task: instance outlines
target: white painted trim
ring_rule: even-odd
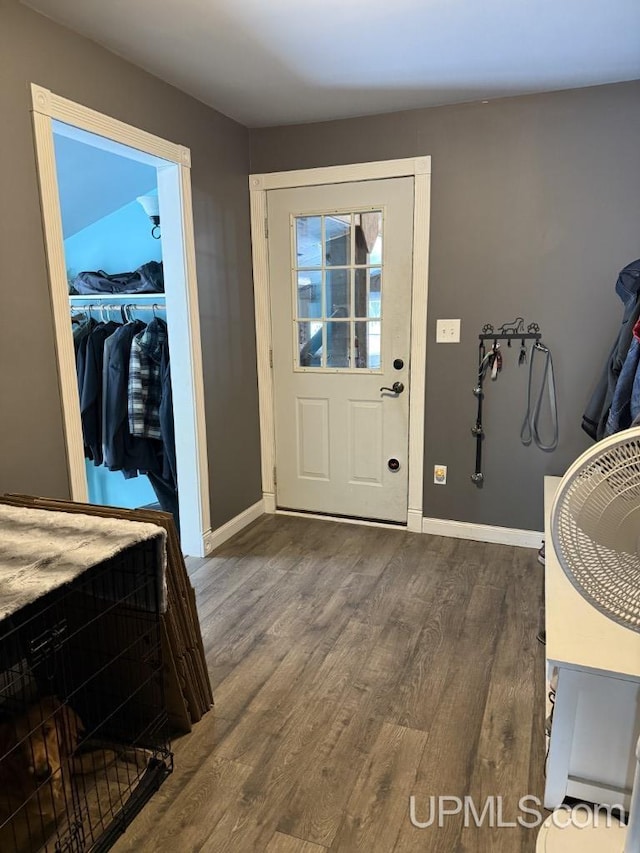
[[[233,536],[264,514],[264,505],[262,500],[260,500],[215,530],[210,530],[203,536],[204,556],[208,556],[217,548]]]
[[[181,507],[186,503],[181,532],[184,550],[195,556],[203,556],[203,535],[210,527],[210,505],[202,366],[190,173],[190,153],[188,149],[64,99],[32,83],[32,111],[46,253],[47,257],[70,490],[71,499],[86,502],[88,495],[72,333],[69,321],[69,302],[59,195],[57,181],[52,121],[57,120],[142,152],[141,156],[160,158],[158,174],[159,190],[172,204],[167,203],[166,211],[179,203],[180,213],[175,225],[180,234],[171,246],[164,246],[166,263],[171,265],[169,255],[175,260],[174,278],[178,275],[184,279],[180,290],[183,298],[173,299],[173,313],[186,331],[187,343],[180,351],[180,365],[185,364],[188,378],[179,388],[174,387],[174,395],[181,403],[181,412],[188,411],[186,436],[178,453],[178,474],[181,493]]]
[[[275,424],[272,369],[269,362],[272,346],[268,245],[266,233],[267,207],[267,191],[277,189],[410,176],[414,177],[414,218],[411,345],[410,359],[411,371],[409,410],[409,454],[408,513],[407,522],[409,529],[420,532],[423,506],[425,391],[429,238],[431,157],[421,157],[282,172],[249,175],[251,222],[261,444],[262,484],[266,512],[275,512],[276,492],[274,477],[275,453]]]
[[[407,531],[407,527],[402,524],[396,524],[378,521],[370,521],[365,519],[336,516],[306,512],[300,512],[289,510],[276,509],[275,514],[279,515],[310,519],[362,526],[381,528],[400,531]]]
[[[139,150],[176,163],[190,167],[190,152],[188,148],[166,140],[61,97],[38,85],[31,83],[33,113],[55,119]]]
[[[191,369],[190,373],[192,405],[194,409],[195,421],[195,449],[196,458],[195,467],[198,473],[200,504],[200,525],[199,532],[210,528],[211,519],[210,508],[208,449],[205,414],[204,372],[202,355],[200,317],[198,296],[192,190],[191,186],[190,151],[181,146],[181,158],[180,173],[182,201],[181,205],[184,260],[186,276],[186,291]]]
[[[53,137],[50,118],[33,111],[33,124],[44,236],[50,286],[50,298],[54,324],[54,334],[58,365],[58,378],[62,407],[62,415],[70,493],[73,501],[88,502],[88,489],[84,457],[80,407],[72,330],[69,320],[69,309],[66,266]]]
[[[430,173],[417,173],[414,180],[414,218],[411,329],[409,422],[409,471],[408,494],[408,521],[416,517],[421,517],[423,512],[424,444],[425,414],[425,390],[427,343],[427,319],[430,207]]]
[[[424,517],[422,524],[422,532],[428,534],[447,537],[456,538],[536,549],[540,547],[544,536],[543,532],[519,529]]]
[[[430,518],[422,518],[420,526],[416,528],[412,526],[414,516],[411,515],[407,526],[361,519],[276,509],[274,509],[275,514],[280,515],[357,525],[421,533],[453,538],[536,549],[540,547],[545,534],[535,531],[509,528]]]
[[[166,280],[171,282],[171,287],[166,287],[165,299],[170,327],[169,346],[172,365],[180,365],[180,380],[171,383],[176,425],[176,451],[180,512],[181,541],[185,552],[197,556],[202,556],[203,531],[210,529],[210,500],[208,476],[208,459],[204,415],[204,399],[200,325],[198,308],[190,174],[190,168],[173,164],[157,170],[158,192],[163,228],[163,261]]]
[[[349,182],[429,174],[431,169],[430,156],[360,163],[327,167],[250,175],[250,191],[257,191]]]
[[[251,213],[251,229],[252,247],[257,360],[258,375],[262,492],[273,496],[275,509],[275,488],[274,477],[275,455],[275,421],[273,403],[273,383],[271,363],[272,334],[271,330],[268,243],[266,235],[267,209],[266,191],[250,191]]]

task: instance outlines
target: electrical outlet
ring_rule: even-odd
[[[461,323],[460,319],[438,319],[436,327],[436,343],[460,343],[460,327]]]
[[[440,464],[434,464],[434,484],[442,485],[446,485],[447,479],[447,466]]]

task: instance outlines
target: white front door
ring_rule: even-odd
[[[277,189],[267,192],[275,421],[276,501],[279,508],[406,523],[407,519],[411,301],[413,241],[414,178],[404,177],[290,189]]]

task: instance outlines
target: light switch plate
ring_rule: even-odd
[[[460,343],[460,329],[461,323],[460,319],[437,319],[436,334],[436,343]]]

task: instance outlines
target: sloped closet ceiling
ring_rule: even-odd
[[[301,0],[98,0],[25,0],[27,5],[86,36],[249,127],[331,119],[615,82],[640,77],[640,4],[639,0],[388,0],[305,2]]]
[[[60,196],[64,240],[156,187],[156,173],[153,167],[97,148],[55,133],[54,140]]]

